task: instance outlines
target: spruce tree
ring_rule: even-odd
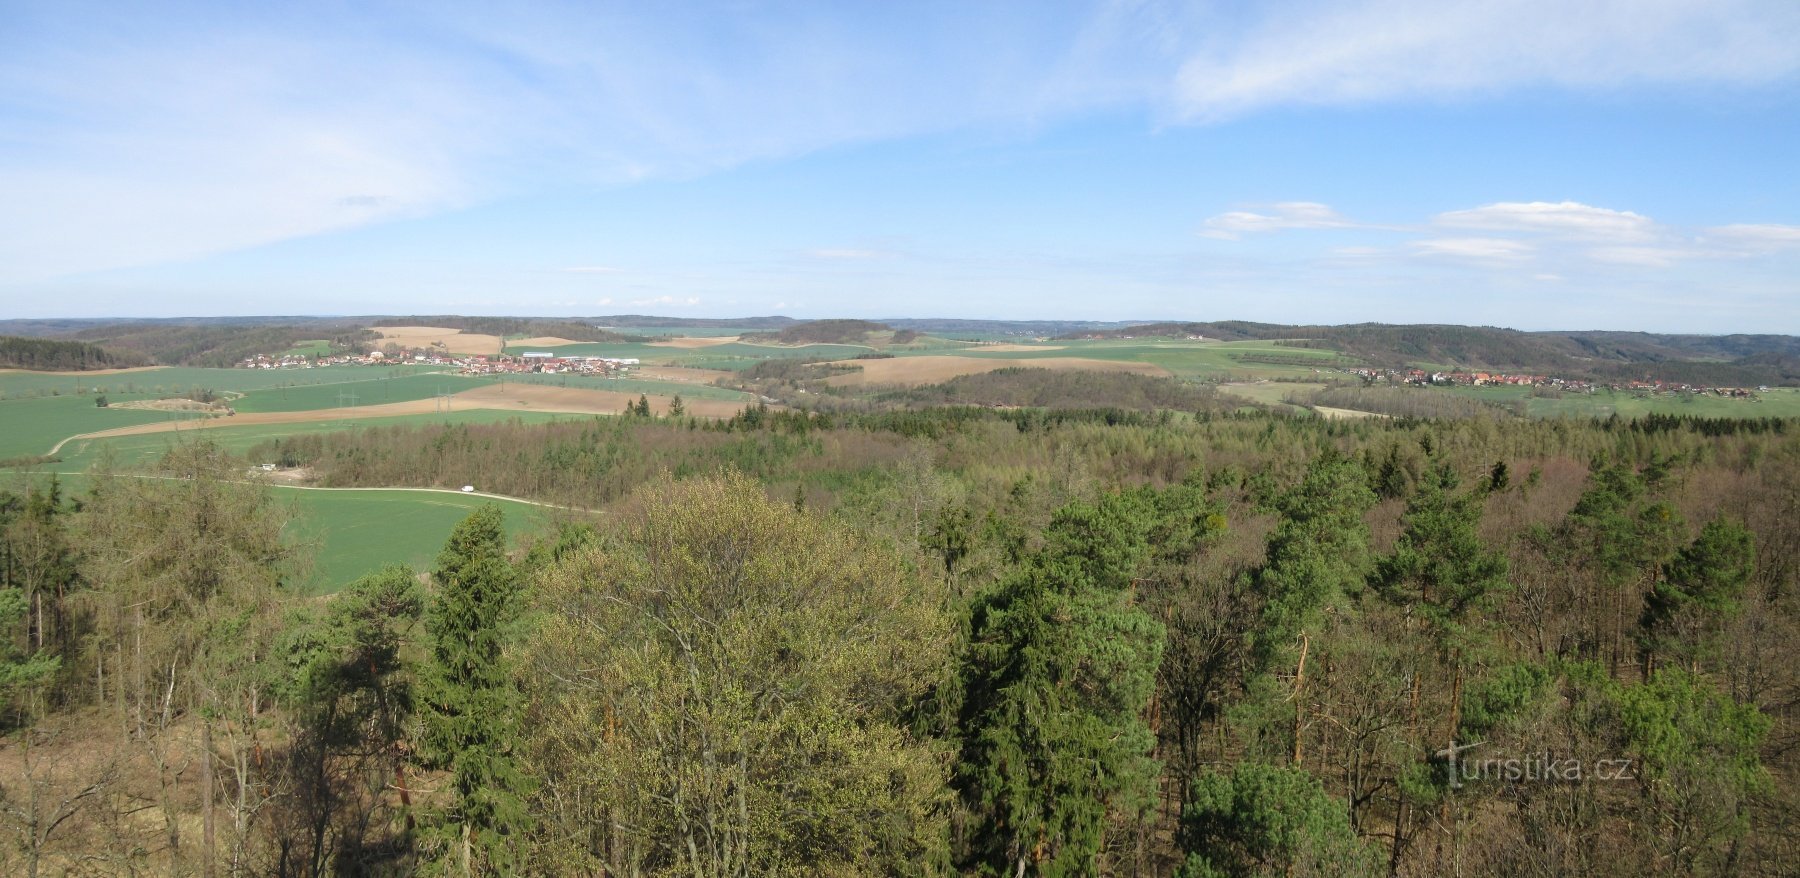
[[[432,575],[438,590],[426,616],[433,658],[425,688],[423,752],[431,766],[448,770],[453,799],[439,828],[450,872],[464,875],[509,873],[515,865],[528,817],[522,798],[529,782],[515,767],[513,754],[518,732],[519,698],[504,661],[503,646],[518,607],[519,579],[506,557],[501,509],[489,503],[458,524],[439,556]]]

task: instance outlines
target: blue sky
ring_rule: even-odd
[[[0,317],[404,313],[753,315],[1428,322],[1705,332],[1800,332],[1800,4],[1787,0],[1351,0],[1328,2],[481,4],[433,3],[0,3]]]

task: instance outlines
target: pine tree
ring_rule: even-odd
[[[1058,512],[1048,531],[1046,548],[1023,570],[975,603],[970,648],[964,675],[965,699],[961,712],[963,751],[956,781],[974,818],[965,859],[975,868],[997,873],[1049,876],[1093,874],[1108,811],[1142,809],[1150,805],[1158,768],[1150,754],[1155,739],[1141,718],[1151,696],[1163,646],[1164,628],[1132,602],[1132,573],[1148,553],[1149,508],[1138,498],[1117,494],[1096,506],[1072,505]]]
[[[522,799],[529,783],[514,765],[513,752],[517,740],[519,699],[503,659],[503,646],[520,601],[517,575],[507,559],[500,508],[489,503],[458,524],[440,555],[432,575],[438,590],[426,616],[433,660],[426,683],[424,752],[431,766],[449,770],[453,801],[444,817],[441,840],[455,847],[448,860],[459,874],[507,873],[515,865],[528,817]]]
[[[1304,878],[1311,876],[1380,876],[1384,871],[1378,849],[1359,837],[1350,824],[1347,807],[1326,793],[1319,781],[1303,770],[1252,762],[1237,764],[1228,773],[1208,769],[1197,778],[1181,816],[1179,842],[1188,856],[1178,873],[1179,878],[1235,878],[1253,876]]]
[[[1756,555],[1754,535],[1740,524],[1721,518],[1709,522],[1691,544],[1681,549],[1668,567],[1666,579],[1655,584],[1646,597],[1640,624],[1639,645],[1646,653],[1647,664],[1660,652],[1691,663],[1707,652],[1720,624],[1738,611],[1738,604],[1755,568]]]
[[[685,404],[680,395],[676,394],[672,398],[669,405],[669,415],[673,418],[678,418],[683,417],[686,413]]]

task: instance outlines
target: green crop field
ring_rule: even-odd
[[[322,384],[276,387],[253,391],[231,405],[240,412],[304,411],[429,399],[441,393],[454,393],[491,383],[496,379],[483,376],[464,376],[448,372],[417,374],[390,377],[381,374],[385,369],[364,368],[356,371],[345,369],[340,375],[361,379]]]
[[[242,454],[259,443],[276,438],[341,431],[365,427],[414,426],[437,424],[471,424],[517,422],[526,424],[597,417],[601,416],[524,411],[520,412],[480,409],[441,413],[358,419],[349,418],[305,423],[224,426],[193,433],[171,432],[72,441],[61,449],[56,469],[65,472],[82,472],[99,459],[104,449],[111,449],[116,465],[133,466],[156,460],[178,443],[198,438],[213,442],[234,453]]]
[[[1510,387],[1454,387],[1442,391],[1506,405],[1525,399],[1528,413],[1534,417],[1608,417],[1615,414],[1622,418],[1640,417],[1651,413],[1716,418],[1800,417],[1800,388],[1775,388],[1759,394],[1757,400],[1732,399],[1706,395],[1683,396],[1678,394],[1639,395],[1624,391],[1599,390],[1594,393],[1564,393],[1561,398],[1532,397],[1530,388]]]
[[[428,570],[455,525],[482,504],[492,502],[502,506],[508,532],[515,537],[546,519],[552,510],[526,503],[445,492],[389,489],[354,489],[334,490],[276,488],[277,496],[294,504],[298,513],[291,536],[316,550],[310,551],[314,566],[303,587],[313,593],[333,593],[354,579],[390,563],[404,563],[419,571]]]
[[[165,412],[96,407],[94,399],[88,396],[59,396],[38,398],[0,400],[0,459],[46,454],[60,441],[73,435],[118,427],[175,420],[183,416]]]

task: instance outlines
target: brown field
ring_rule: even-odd
[[[1062,357],[1023,360],[974,358],[950,355],[925,356],[855,361],[861,368],[860,372],[838,375],[826,380],[832,386],[888,385],[912,386],[939,383],[958,376],[983,373],[1014,367],[1111,372],[1127,372],[1155,376],[1166,376],[1171,374],[1162,367],[1149,363]]]
[[[503,351],[504,343],[499,337],[493,335],[464,333],[460,330],[436,327],[414,326],[390,326],[386,327],[370,327],[384,339],[407,347],[419,346],[429,346],[435,342],[442,342],[447,352],[455,354],[498,354]]]
[[[513,339],[509,343],[514,346],[537,347],[552,347],[568,345],[581,344],[581,342],[558,337],[536,337],[523,339]]]
[[[728,370],[721,370],[676,366],[644,366],[633,369],[631,376],[695,384],[711,384],[719,378],[733,376],[737,374]]]
[[[733,343],[740,340],[740,336],[723,336],[719,337],[687,337],[671,338],[663,341],[649,342],[649,346],[668,347],[690,349],[703,348]]]
[[[635,403],[639,395],[626,392],[516,384],[483,386],[452,395],[449,401],[452,410],[484,409],[506,411],[530,411],[579,414],[620,414],[629,403]],[[440,411],[436,398],[365,406],[282,412],[254,412],[199,420],[160,422],[122,427],[76,435],[62,441],[49,453],[54,454],[69,441],[166,432],[176,432],[238,426],[304,423],[340,420],[351,421],[407,415],[429,414]],[[744,409],[744,404],[723,400],[683,399],[688,414],[700,417],[729,417]],[[666,414],[671,397],[661,395],[649,395],[653,413]]]
[[[616,391],[512,383],[503,385],[490,385],[458,393],[452,397],[453,405],[461,409],[478,408],[512,411],[533,411],[599,414],[619,414],[629,404],[637,402],[638,394]],[[689,414],[702,417],[730,417],[745,408],[743,403],[720,400],[684,399],[684,406]],[[652,411],[658,414],[666,413],[671,396],[649,395]]]

